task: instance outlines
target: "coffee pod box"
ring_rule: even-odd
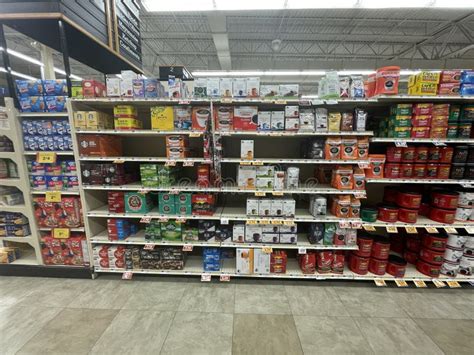
[[[258,215],[262,217],[272,216],[271,215],[271,199],[260,199],[258,203]]]
[[[208,96],[207,89],[207,79],[203,78],[196,78],[194,81],[194,97],[197,98],[205,98]]]
[[[243,166],[239,165],[237,168],[237,175],[238,179],[237,183],[238,187],[243,188],[250,189],[255,188],[256,184],[256,167],[252,166]]]
[[[174,111],[172,106],[156,106],[151,108],[151,126],[152,130],[174,130]]]
[[[247,95],[247,82],[246,78],[234,78],[232,88],[233,86],[233,97],[246,97]]]
[[[209,121],[210,115],[210,108],[208,107],[194,107],[192,113],[192,128],[193,130],[202,131],[206,130],[208,121]]]
[[[259,225],[246,225],[245,232],[245,242],[250,243],[260,243],[262,240],[262,227]]]
[[[279,93],[281,97],[286,98],[297,98],[299,95],[299,85],[297,84],[287,84],[285,85],[279,85]]]
[[[260,78],[258,77],[251,77],[246,79],[246,93],[247,97],[255,98],[260,97]]]
[[[263,98],[272,98],[280,96],[279,85],[260,85],[260,96]]]
[[[270,212],[272,216],[274,216],[278,217],[283,216],[283,201],[280,199],[272,199],[271,202]]]
[[[269,274],[270,272],[270,264],[271,254],[264,252],[263,249],[257,248],[258,249],[254,249],[254,261],[253,265],[254,267],[253,272],[257,274]]]
[[[241,159],[249,160],[253,160],[254,158],[254,140],[241,140]]]
[[[233,225],[233,229],[232,240],[234,242],[239,242],[243,243],[245,239],[245,224],[241,223],[237,223]]]
[[[241,131],[239,130],[247,131],[253,131],[257,130],[258,118],[258,106],[235,106],[234,109],[234,117],[233,122],[234,130]]]
[[[254,269],[253,265],[254,253],[254,249],[252,248],[237,248],[236,253],[236,273],[239,274],[252,274]]]
[[[299,106],[285,106],[285,117],[290,118],[298,118],[300,113],[299,110]]]
[[[260,111],[258,114],[258,130],[270,130],[271,128],[271,111]]]
[[[208,96],[214,97],[218,97],[220,94],[220,82],[219,78],[208,78],[207,81],[207,92]]]
[[[285,172],[283,171],[277,171],[275,172],[274,181],[274,190],[283,190],[285,186]]]
[[[282,213],[284,217],[293,217],[295,216],[296,202],[294,199],[283,199],[282,202],[283,204],[282,209]]]
[[[120,97],[120,92],[121,94],[120,87],[120,78],[116,77],[107,77],[106,79],[106,83],[107,97]]]
[[[284,130],[285,128],[285,112],[283,111],[272,111],[271,120],[271,130]]]
[[[233,79],[231,78],[220,78],[219,87],[219,96],[222,97],[232,97],[233,93]]]
[[[249,216],[258,216],[259,214],[259,200],[256,198],[247,198],[246,209],[246,214]]]

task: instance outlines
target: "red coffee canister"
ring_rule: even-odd
[[[386,272],[391,275],[397,278],[401,278],[404,277],[406,269],[407,261],[404,259],[395,255],[390,255],[388,261],[387,267],[386,268]]]
[[[438,222],[447,224],[451,224],[454,222],[455,214],[455,210],[449,210],[432,207],[430,210],[429,216],[428,217],[432,220]]]
[[[397,204],[398,206],[410,209],[417,209],[420,207],[422,196],[421,194],[413,192],[403,192],[399,191],[397,195]]]
[[[416,209],[412,209],[400,208],[399,210],[398,217],[399,221],[401,221],[407,223],[416,223],[418,215],[418,210]]]
[[[374,274],[379,275],[384,275],[386,271],[388,261],[386,260],[382,260],[375,258],[370,258],[369,265],[369,271]]]
[[[413,162],[415,158],[415,152],[416,148],[414,147],[405,147],[403,148],[402,149],[402,157],[401,161],[406,163],[411,162]]]
[[[353,253],[350,255],[349,262],[349,269],[353,272],[362,275],[366,275],[368,272],[368,268],[370,259],[368,258],[361,257]]]
[[[384,260],[388,259],[390,248],[390,242],[385,238],[379,238],[375,240],[374,241],[372,247],[371,258],[375,258],[377,259]]]
[[[440,150],[439,162],[442,163],[446,164],[450,164],[452,161],[453,156],[454,148],[450,147],[441,147]]]
[[[413,173],[413,178],[417,179],[421,179],[425,177],[426,175],[426,164],[422,163],[424,164],[414,164]]]
[[[413,174],[413,172],[414,164],[408,163],[402,163],[404,164],[400,164],[401,171],[400,172],[400,178],[412,178]]]
[[[437,178],[438,164],[430,163],[426,165],[426,178],[432,179],[436,179]]]
[[[449,164],[440,164],[438,165],[437,174],[437,178],[440,179],[449,179],[450,175],[451,165]]]
[[[398,208],[394,206],[386,205],[382,205],[378,206],[378,219],[385,222],[393,223],[397,221],[398,219]]]
[[[414,161],[416,162],[423,163],[427,162],[428,158],[428,156],[429,148],[425,146],[419,146],[421,147],[417,147],[415,153],[415,157]]]
[[[419,258],[429,263],[437,265],[441,265],[443,262],[444,251],[442,252],[441,252],[426,248],[424,248],[420,250]]]
[[[420,251],[421,247],[421,239],[417,236],[408,236],[406,240],[406,248],[410,251],[417,253]]]
[[[384,177],[387,178],[391,178],[395,179],[400,177],[400,164],[396,163],[387,163],[385,164],[384,173]]]
[[[439,277],[439,276],[441,265],[436,265],[428,263],[423,260],[419,259],[416,264],[416,267],[418,271],[430,277]]]
[[[386,155],[386,161],[389,163],[396,163],[401,162],[402,158],[402,147],[391,146],[387,148]]]
[[[357,237],[357,244],[359,249],[358,250],[353,252],[355,254],[362,257],[370,257],[372,248],[373,240],[374,239],[370,236],[366,235],[362,235]]]
[[[444,252],[446,248],[448,237],[446,236],[432,235],[426,233],[422,235],[422,246],[425,248],[431,249],[437,251]]]
[[[445,209],[456,209],[458,205],[459,198],[459,194],[455,192],[448,191],[442,190],[444,191],[436,191],[432,192],[432,205],[435,207]]]
[[[407,262],[411,264],[416,264],[418,259],[418,252],[414,252],[409,250],[406,250],[404,253],[404,257]]]
[[[439,162],[440,158],[440,147],[435,146],[429,148],[428,157],[428,162],[435,163]]]

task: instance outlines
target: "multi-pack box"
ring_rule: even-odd
[[[246,214],[249,216],[258,216],[259,214],[259,199],[257,198],[247,198],[246,207]]]
[[[107,77],[106,80],[106,89],[107,97],[120,97],[121,92],[120,89],[120,78],[116,77]]]
[[[204,131],[208,128],[207,127],[210,117],[210,112],[211,112],[209,107],[193,107],[192,114],[192,129],[198,131]]]
[[[258,202],[258,215],[262,217],[272,216],[271,215],[271,209],[272,201],[271,199],[263,198],[265,199],[260,199]]]
[[[79,154],[82,156],[121,156],[123,151],[122,148],[122,142],[121,137],[117,136],[109,135],[102,135],[80,134],[78,137]]]
[[[236,253],[236,273],[239,274],[252,274],[254,269],[253,263],[254,255],[254,249],[252,248],[237,248]]]
[[[237,168],[237,183],[238,187],[248,189],[252,189],[256,187],[256,168],[255,166],[251,166],[239,165]]]
[[[284,130],[285,128],[285,112],[283,111],[272,111],[271,120],[271,130]]]
[[[190,106],[176,106],[174,109],[174,127],[178,130],[191,130],[192,128],[192,107]]]
[[[172,106],[155,106],[151,108],[151,130],[174,130],[174,111]]]
[[[233,88],[233,97],[245,97],[247,94],[247,82],[246,78],[234,78],[233,81],[232,90]]]
[[[258,124],[258,107],[254,106],[238,106],[234,108],[234,115],[233,122],[234,130],[240,131],[241,130],[246,131],[244,130],[256,131]]]
[[[192,213],[199,215],[213,215],[214,213],[216,200],[214,194],[192,194]]]
[[[254,158],[254,140],[241,140],[241,159],[248,160],[253,160]]]
[[[234,225],[233,223],[232,237],[232,241],[235,242],[243,243],[245,240],[245,224],[243,223],[235,223]]]
[[[150,194],[141,193],[137,192],[125,192],[125,209],[126,213],[146,213],[150,212],[153,207],[153,203]]]
[[[174,221],[169,221],[167,222],[162,222],[161,225],[161,235],[162,239],[170,241],[181,241],[182,239],[182,223],[178,223]]]
[[[272,98],[280,96],[279,93],[279,85],[260,85],[260,96],[264,98]]]
[[[260,111],[258,114],[258,130],[271,130],[271,111]]]
[[[255,249],[254,250],[254,260],[253,264],[254,268],[253,270],[255,274],[269,274],[270,272],[270,262],[271,254],[263,251],[263,249],[257,248]]]
[[[231,78],[220,78],[219,87],[219,96],[224,97],[232,97],[233,93],[233,79]]]
[[[194,81],[194,89],[193,87],[194,97],[197,98],[205,98],[208,96],[207,89],[207,79],[205,78],[196,78]]]
[[[250,243],[260,243],[262,240],[262,226],[258,225],[246,225],[245,232],[245,242]]]
[[[254,98],[260,97],[260,78],[258,77],[248,77],[250,78],[246,78],[246,93],[247,97]]]

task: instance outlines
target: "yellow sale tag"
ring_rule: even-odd
[[[125,163],[125,160],[123,159],[117,159],[113,160],[113,163],[116,164],[121,164]]]
[[[417,228],[413,226],[406,226],[405,229],[407,233],[412,234],[417,234],[418,232],[417,233]]]
[[[376,228],[374,226],[370,225],[363,225],[364,230],[369,231],[376,231]]]
[[[387,226],[386,229],[387,232],[390,233],[398,233],[397,227],[395,226]]]
[[[250,161],[246,162],[248,161],[242,161],[241,160],[240,165],[251,165],[251,162]]]
[[[429,233],[435,233],[433,234],[439,233],[438,229],[435,227],[425,227],[426,231]]]
[[[275,219],[271,221],[271,225],[272,224],[280,225],[283,224],[283,220],[279,219]]]
[[[54,203],[55,202],[61,202],[61,191],[46,191],[45,194],[45,201],[48,202]]]
[[[278,99],[280,100],[275,100],[275,104],[284,105],[288,104],[287,103],[287,102],[286,100]]]
[[[295,223],[293,220],[288,220],[283,221],[283,224],[288,226],[292,226],[296,224]]]
[[[414,283],[416,287],[421,288],[425,288],[427,287],[426,283],[422,280],[413,280]]]
[[[404,280],[395,280],[396,285],[399,287],[408,287],[408,285],[406,281]]]
[[[253,225],[257,224],[257,220],[247,220],[246,223],[247,224]]]
[[[200,137],[201,135],[201,133],[199,132],[191,132],[189,135],[189,137]]]
[[[276,191],[272,192],[272,195],[275,196],[283,196],[284,194],[284,193],[279,191]]]
[[[448,286],[451,288],[459,288],[462,286],[457,282],[459,281],[447,281]]]
[[[262,197],[266,196],[266,193],[261,191],[256,191],[255,194],[255,196],[260,197]]]
[[[257,166],[261,166],[265,164],[261,161],[254,161],[253,160],[252,165]]]
[[[264,246],[263,248],[262,246],[262,252],[267,254],[271,254],[272,252],[272,247],[268,246]]]
[[[57,156],[55,152],[38,152],[36,156],[36,159],[37,163],[50,164],[52,164],[56,162],[56,160]]]
[[[432,281],[434,285],[438,288],[446,287],[446,285],[443,281],[439,280],[437,280],[433,279]]]
[[[375,284],[380,287],[382,287],[386,286],[386,282],[382,279],[374,279]]]
[[[258,223],[263,224],[270,224],[270,220],[266,219],[262,219],[258,221],[260,222]]]
[[[53,238],[60,239],[68,239],[70,236],[70,229],[66,228],[54,228],[53,231]]]
[[[444,229],[447,233],[454,234],[458,234],[457,230],[453,227],[444,227]]]

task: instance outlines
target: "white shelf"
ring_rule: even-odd
[[[38,190],[32,189],[31,192],[31,194],[36,195],[41,195],[46,193],[47,192],[61,192],[61,194],[68,195],[79,195],[79,190],[76,189],[72,190]]]
[[[113,157],[91,156],[82,156],[78,159],[81,161],[107,161],[114,162],[112,161],[134,162],[171,162],[182,163],[186,162],[199,163],[210,164],[212,161],[212,159],[196,158],[190,158],[172,159],[164,157]]]
[[[24,151],[24,155],[31,156],[36,156],[38,152],[39,153],[54,153],[59,156],[73,156],[75,152],[71,151]]]
[[[2,211],[15,212],[19,212],[23,213],[25,211],[26,207],[24,204],[21,204],[17,205],[0,205],[0,210]]]
[[[238,163],[244,165],[246,164],[251,165],[257,165],[266,163],[271,164],[326,164],[367,164],[370,162],[367,160],[340,160],[318,159],[301,159],[297,158],[293,159],[262,158],[256,158],[252,160],[246,160],[238,158],[222,158],[221,163]]]
[[[277,137],[282,137],[305,136],[321,136],[325,137],[330,136],[372,136],[374,131],[363,131],[359,132],[355,131],[328,132],[318,132],[296,131],[215,131],[215,135],[216,134],[223,136],[254,136]]]
[[[21,243],[26,243],[30,244],[32,239],[31,235],[23,237],[0,237],[0,241],[5,241]]]
[[[28,253],[20,251],[21,254],[19,259],[18,259],[14,261],[10,264],[8,265],[38,265],[38,262],[34,253]]]
[[[0,185],[7,186],[19,186],[21,181],[19,178],[6,178],[4,179],[0,179]]]
[[[111,213],[108,211],[108,207],[109,206],[105,205],[91,211],[87,212],[87,217],[95,217],[118,218],[137,218],[150,217],[156,219],[170,219],[168,220],[176,219],[197,220],[201,219],[212,220],[219,220],[222,209],[222,207],[218,208],[213,215],[164,215],[159,213],[157,208],[155,208],[151,211],[147,213]]]
[[[0,158],[5,159],[10,159],[14,160],[14,159],[16,156],[15,152],[0,152]]]
[[[436,101],[436,102],[443,101],[474,101],[474,96],[420,96],[398,95],[379,95],[372,98],[378,102],[384,102],[407,101],[417,101],[417,102],[421,101],[425,102]]]
[[[418,216],[417,222],[413,224],[398,221],[394,223],[390,223],[377,220],[376,222],[362,222],[362,226],[385,227],[393,226],[398,227],[422,227],[420,228],[427,227],[436,227],[440,228],[447,227],[459,228],[470,227],[474,227],[474,222],[468,222],[470,221],[462,222],[456,221],[452,224],[446,224],[437,222],[430,219],[424,216]]]
[[[20,112],[18,116],[28,118],[30,117],[45,118],[63,118],[68,117],[68,113],[66,112]]]
[[[474,187],[474,180],[466,180],[444,179],[387,179],[389,178],[376,179],[368,178],[365,183],[371,183],[398,184],[396,183],[403,184],[458,184],[467,187]]]
[[[419,143],[455,143],[470,144],[474,144],[474,139],[470,138],[392,138],[378,137],[374,137],[369,139],[371,143],[380,142],[396,142]]]
[[[187,135],[201,137],[206,132],[201,132],[185,130],[163,131],[159,131],[148,129],[123,130],[108,129],[96,130],[82,130],[76,129],[76,134],[105,134],[110,135],[133,136],[155,136],[178,135]]]
[[[72,232],[84,232],[85,230],[85,228],[84,227],[81,227],[77,228],[66,228],[68,229]],[[56,227],[39,227],[38,230],[41,231],[46,232],[51,231]],[[62,227],[57,227],[60,228],[64,228]]]
[[[129,183],[131,184],[119,185],[83,185],[83,190],[110,190],[133,191],[143,190],[152,191],[166,191],[189,192],[219,192],[222,190],[217,187],[199,187],[194,184],[181,185],[173,186],[165,187],[167,186],[159,187],[145,187],[138,183]]]

